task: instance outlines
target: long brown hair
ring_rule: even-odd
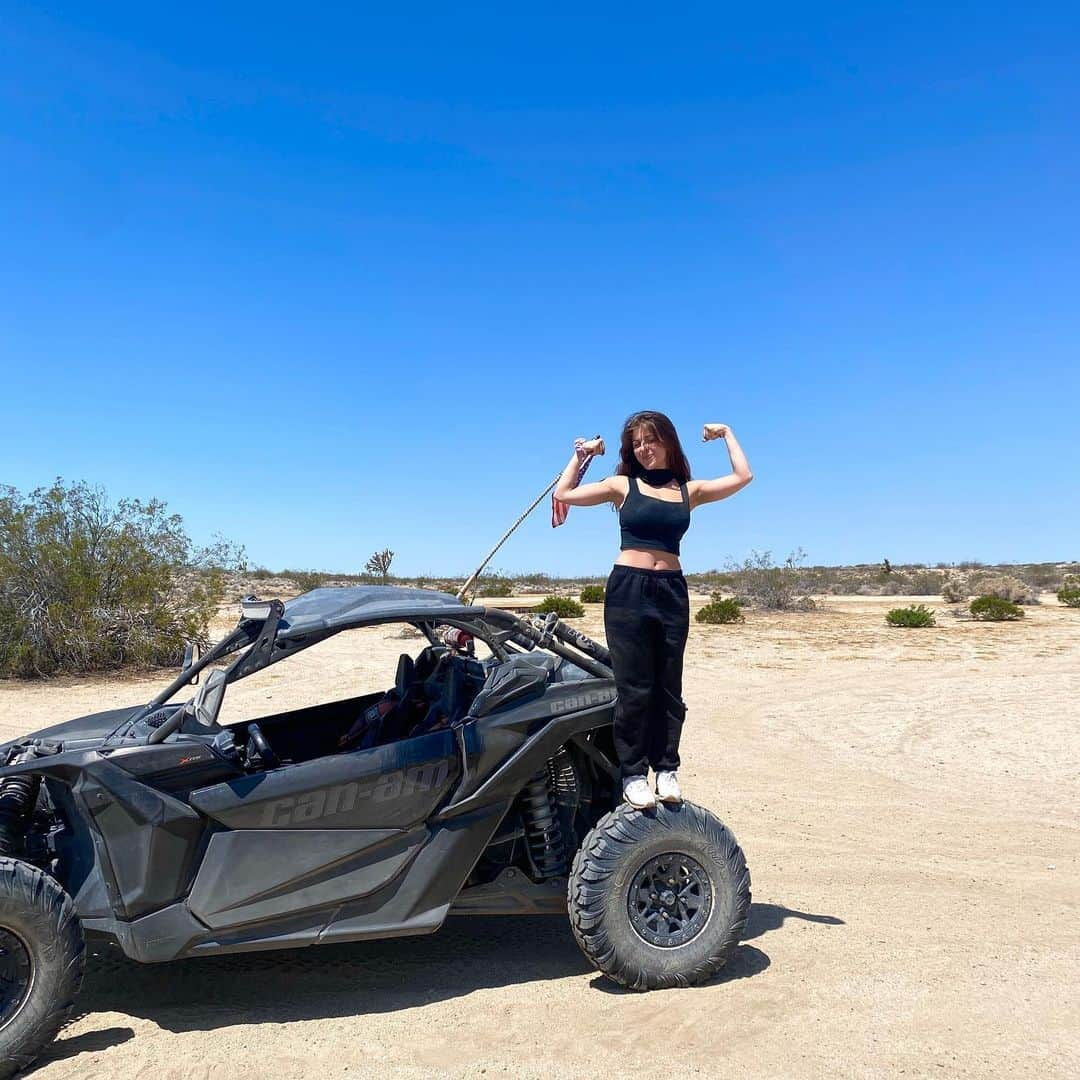
[[[655,411],[641,411],[631,415],[626,420],[621,434],[620,461],[615,471],[615,475],[640,476],[643,470],[633,451],[634,430],[641,428],[651,432],[667,451],[667,466],[674,474],[677,482],[686,483],[691,477],[690,466],[672,422],[666,415]]]

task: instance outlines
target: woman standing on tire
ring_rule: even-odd
[[[650,765],[656,773],[656,794],[663,802],[680,803],[678,747],[686,708],[681,697],[683,658],[689,627],[688,589],[679,562],[679,543],[689,526],[692,510],[735,494],[753,480],[747,459],[727,424],[704,424],[703,440],[726,439],[732,473],[712,480],[691,480],[689,465],[672,422],[662,412],[644,411],[629,416],[621,434],[620,461],[614,475],[596,483],[572,487],[584,455],[605,453],[604,440],[577,441],[575,452],[555,487],[555,498],[573,507],[612,503],[620,510],[621,548],[605,587],[604,620],[618,697],[614,720],[614,742],[619,761],[624,799],[637,808],[655,807],[656,799],[646,777]]]

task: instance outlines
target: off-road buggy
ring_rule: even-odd
[[[735,951],[750,908],[750,881],[744,857],[731,833],[711,813],[688,802],[641,812],[620,803],[611,729],[615,692],[608,650],[553,617],[526,620],[503,610],[466,605],[446,593],[387,586],[317,589],[287,602],[246,600],[238,626],[144,706],[86,715],[0,747],[0,1070],[6,1074],[27,1065],[63,1024],[81,982],[86,936],[105,936],[136,961],[151,963],[199,955],[436,932],[449,914],[566,913],[582,950],[599,969],[627,987],[645,989],[697,983],[712,976]],[[218,723],[224,693],[231,684],[344,630],[387,623],[411,624],[427,641],[417,655],[401,655],[392,689],[230,725]],[[205,673],[194,698],[172,701]]]

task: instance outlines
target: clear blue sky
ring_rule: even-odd
[[[667,411],[682,434],[696,477],[728,472],[722,443],[700,444],[702,422],[730,423],[757,474],[748,490],[698,513],[682,548],[687,571],[711,569],[756,547],[782,554],[801,544],[812,562],[1078,559],[1080,335],[1080,17],[1075,4],[738,5],[611,5],[590,15],[506,16],[503,5],[388,18],[361,5],[26,4],[15,1],[0,20],[0,322],[0,480],[25,490],[59,476],[101,484],[113,495],[164,497],[200,541],[217,531],[244,544],[255,564],[358,570],[374,549],[391,546],[399,574],[468,572],[567,460],[574,435],[617,435],[627,413],[643,407]],[[604,573],[617,553],[617,519],[605,508],[576,509],[557,531],[542,505],[494,559],[500,570]]]

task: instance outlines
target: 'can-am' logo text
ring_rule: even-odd
[[[311,822],[320,819],[350,812],[364,798],[379,802],[438,788],[444,783],[449,771],[449,761],[441,760],[387,773],[368,779],[341,784],[295,796],[273,800],[264,807],[260,823],[261,827],[280,827]]]
[[[590,706],[608,703],[614,699],[614,692],[606,690],[602,691],[597,690],[552,701],[549,706],[550,714],[555,715],[563,712],[586,708]]]

